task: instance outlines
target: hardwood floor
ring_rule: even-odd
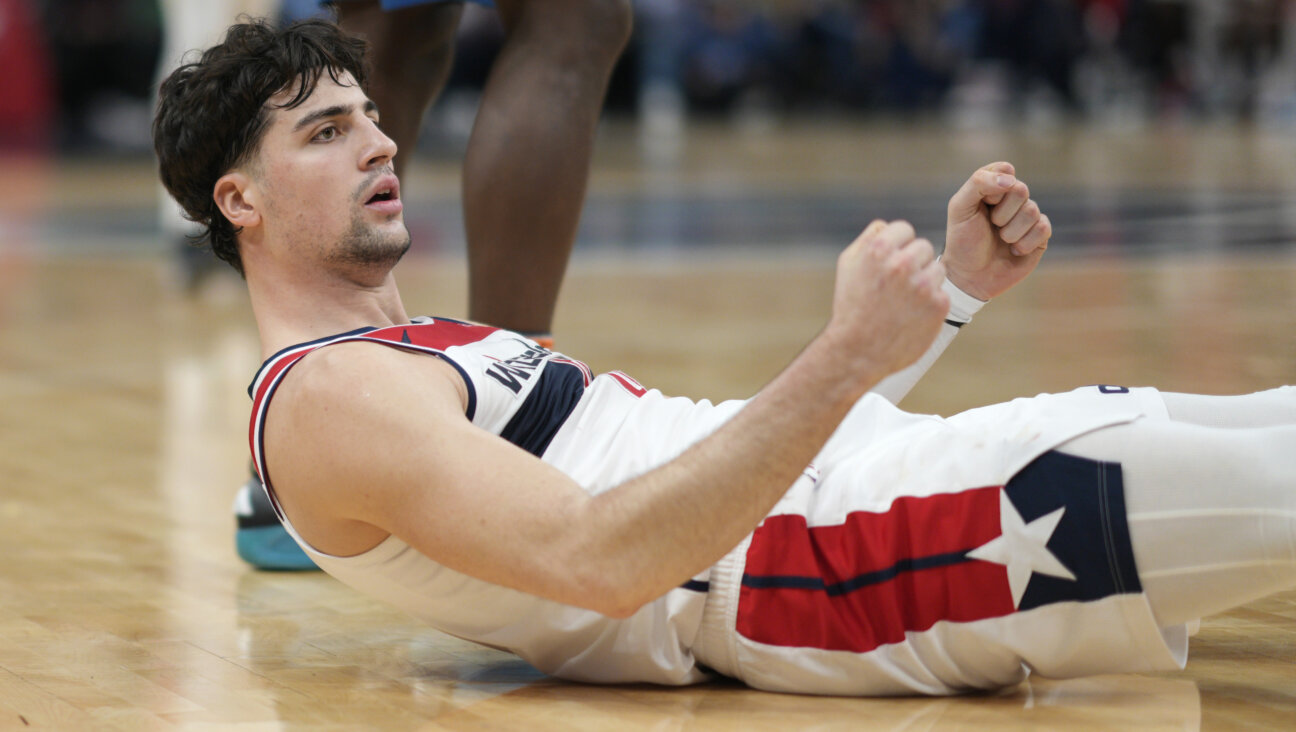
[[[1183,673],[1032,682],[998,694],[941,699],[861,700],[768,694],[721,682],[688,689],[582,686],[548,679],[507,655],[441,635],[351,592],[324,575],[252,572],[235,557],[230,501],[246,474],[247,383],[260,359],[250,312],[236,279],[217,279],[195,298],[177,291],[164,247],[122,245],[128,235],[50,219],[79,201],[104,200],[143,221],[152,196],[145,166],[137,166],[99,197],[109,178],[100,169],[55,170],[45,214],[0,248],[0,576],[0,729],[144,729],[245,727],[251,729],[1027,729],[1284,729],[1296,721],[1296,590],[1205,621]],[[1132,256],[1119,247],[1092,247],[1053,258],[1026,283],[981,313],[905,403],[912,410],[948,414],[985,403],[1091,383],[1151,384],[1170,390],[1236,394],[1296,382],[1296,246],[1237,252],[1229,248]],[[558,318],[559,348],[601,370],[620,368],[669,393],[718,399],[750,395],[794,355],[826,317],[833,256],[826,248],[750,251],[725,248],[629,252],[587,241],[569,276]],[[417,256],[402,265],[401,286],[411,311],[463,316],[463,263],[452,253]],[[633,194],[647,177],[620,147],[604,155],[597,180]],[[1186,164],[1197,170],[1240,149],[1292,149],[1230,138]],[[1133,164],[1115,177],[1137,190],[1178,190]],[[799,196],[846,176],[829,161],[822,172],[802,171]],[[809,133],[781,148],[790,162],[823,146]],[[1266,192],[1289,190],[1276,161],[1260,167]],[[422,177],[424,197],[441,201],[438,177]],[[912,175],[943,184],[952,174],[945,169]],[[670,175],[703,175],[684,161]],[[1222,185],[1234,193],[1250,184],[1236,177]],[[930,193],[938,212],[949,191]],[[712,176],[742,178],[742,166]]]

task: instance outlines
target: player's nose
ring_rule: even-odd
[[[397,153],[398,148],[395,142],[381,130],[375,122],[371,127],[366,137],[366,144],[362,156],[366,168],[389,164]]]

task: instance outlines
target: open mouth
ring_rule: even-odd
[[[374,213],[390,217],[401,213],[403,206],[400,196],[400,182],[393,174],[384,174],[375,180],[371,180],[366,188],[372,193],[363,205]]]

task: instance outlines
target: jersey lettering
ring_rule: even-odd
[[[544,360],[550,355],[549,351],[541,348],[529,346],[522,354],[508,359],[491,364],[486,370],[486,374],[503,385],[515,394],[520,392],[523,382],[529,381]]]

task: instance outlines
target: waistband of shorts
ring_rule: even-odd
[[[720,674],[735,678],[739,677],[737,657],[735,623],[742,577],[751,536],[750,534],[712,568],[709,578],[709,588],[698,633],[691,649],[697,662]]]

